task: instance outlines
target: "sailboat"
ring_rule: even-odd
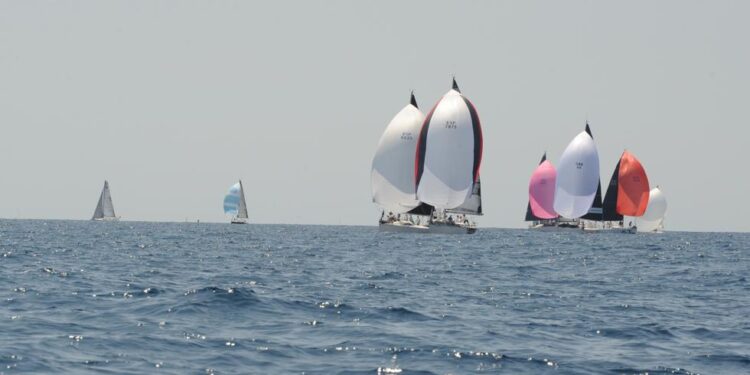
[[[585,130],[577,135],[569,144],[563,152],[558,165],[553,207],[554,211],[573,225],[576,219],[601,220],[602,212],[601,189],[598,152],[588,123],[586,123]],[[587,225],[581,221],[580,226],[586,229]]]
[[[630,220],[630,225],[626,228],[624,224],[624,215],[638,217],[643,216],[647,209],[649,198],[649,182],[645,171],[639,160],[631,153],[625,150],[618,161],[613,172],[603,203],[603,213],[604,229],[618,229],[632,233],[637,232],[637,228]]]
[[[416,197],[414,166],[418,134],[424,121],[424,115],[419,109],[415,96],[412,91],[409,103],[396,114],[386,128],[380,139],[372,162],[371,181],[372,199],[382,210],[379,227],[383,231],[427,231],[428,227],[421,222],[427,222],[433,211],[431,206],[421,203]]]
[[[116,221],[120,218],[116,216],[114,210],[110,191],[108,181],[105,180],[103,188],[94,213],[91,220],[102,221]]]
[[[557,220],[558,216],[553,207],[554,199],[556,177],[557,173],[551,162],[547,160],[545,152],[531,177],[529,184],[529,198],[525,220],[530,222],[529,228],[553,228],[557,226],[558,222]]]
[[[421,129],[416,150],[415,170],[416,176],[416,196],[418,200],[435,208],[429,224],[430,233],[475,233],[476,225],[470,220],[469,215],[482,215],[480,171],[483,144],[482,131],[478,115],[474,105],[461,93],[454,77],[451,90],[440,99],[427,116]]]
[[[640,217],[635,219],[638,227],[638,231],[642,233],[662,233],[664,229],[664,219],[667,208],[667,204],[666,197],[658,185],[649,192],[649,196],[648,205],[644,214]]]
[[[248,217],[247,207],[246,204],[243,187],[241,180],[231,186],[226,196],[225,196],[223,205],[225,214],[233,215],[231,222],[233,224],[246,224]]]

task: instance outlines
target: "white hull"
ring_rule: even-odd
[[[247,224],[246,220],[244,219],[232,219],[231,222],[231,224]]]
[[[102,218],[94,218],[91,220],[95,221],[112,222],[119,221],[120,218],[118,217],[106,217]]]
[[[424,225],[418,225],[407,222],[393,222],[389,223],[380,223],[379,230],[385,232],[402,232],[421,233],[444,234],[472,234],[476,231],[476,227],[453,224],[449,224],[440,222],[434,222],[428,226]]]

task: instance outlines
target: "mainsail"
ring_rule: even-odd
[[[525,221],[531,221],[553,219],[559,217],[553,208],[555,191],[556,171],[553,165],[546,158],[546,152],[542,158],[538,166],[533,173],[529,183],[529,200]]]
[[[458,207],[451,209],[446,210],[447,213],[463,214],[474,215],[483,215],[482,211],[481,190],[481,182],[479,178],[473,188],[472,193],[466,201]]]
[[[571,219],[579,218],[589,213],[597,196],[601,197],[599,177],[599,161],[597,149],[590,132],[589,124],[586,124],[586,130],[577,135],[570,143],[562,154],[558,165],[553,208],[560,216]],[[599,207],[601,207],[601,201],[599,197]],[[601,211],[597,214],[601,217]]]
[[[638,217],[644,214],[648,205],[649,197],[649,185],[648,178],[642,165],[636,157],[627,151],[624,151],[616,166],[611,179],[603,204],[604,215],[602,220],[609,221],[622,221],[624,215]]]
[[[423,113],[418,109],[416,100],[412,92],[410,103],[403,108],[391,121],[382,135],[372,162],[371,182],[373,201],[388,211],[395,213],[405,213],[417,207],[421,204],[416,198],[414,175],[415,152],[417,144],[417,138],[424,119]]]
[[[92,219],[93,220],[116,219],[116,216],[114,210],[110,191],[108,181],[105,180],[103,188],[98,202],[94,213]]]
[[[224,212],[227,214],[233,215],[238,218],[243,219],[248,219],[248,213],[242,183],[241,181],[231,186],[228,193],[224,199]]]
[[[417,196],[419,200],[442,210],[459,208],[471,197],[474,192],[479,190],[479,173],[483,144],[481,127],[477,111],[471,102],[462,95],[454,78],[452,89],[441,98],[427,116],[421,129],[418,141],[415,165]]]

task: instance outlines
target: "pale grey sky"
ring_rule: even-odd
[[[661,185],[669,202],[667,227],[674,230],[749,231],[747,194],[750,184],[744,160],[750,140],[748,103],[750,95],[749,1],[379,1],[375,2],[333,1],[0,1],[0,218],[90,219],[104,179],[110,181],[116,212],[127,220],[180,221],[184,220],[225,221],[221,205],[224,193],[240,176],[244,181],[252,223],[375,224],[379,214],[370,197],[370,164],[378,138],[393,115],[407,103],[411,88],[425,112],[448,90],[454,73],[464,94],[476,104],[484,130],[484,156],[481,170],[485,216],[479,220],[482,227],[523,227],[529,177],[545,149],[554,164],[588,117],[599,149],[603,184],[607,183],[619,155],[626,147],[642,161],[653,185]]]

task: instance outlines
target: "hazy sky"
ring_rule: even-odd
[[[746,154],[750,141],[750,22],[750,1],[360,1],[0,1],[0,218],[89,219],[105,178],[110,181],[116,212],[126,220],[223,221],[222,196],[238,178],[243,178],[252,223],[375,224],[380,214],[370,198],[370,163],[379,137],[392,116],[407,104],[411,88],[425,113],[449,88],[452,73],[479,113],[484,133],[484,155],[481,171],[485,215],[478,221],[482,227],[522,227],[526,207],[528,179],[545,149],[554,164],[588,117],[599,150],[603,185],[607,184],[618,157],[626,147],[642,161],[653,185],[660,184],[668,199],[667,229],[750,231]]]

